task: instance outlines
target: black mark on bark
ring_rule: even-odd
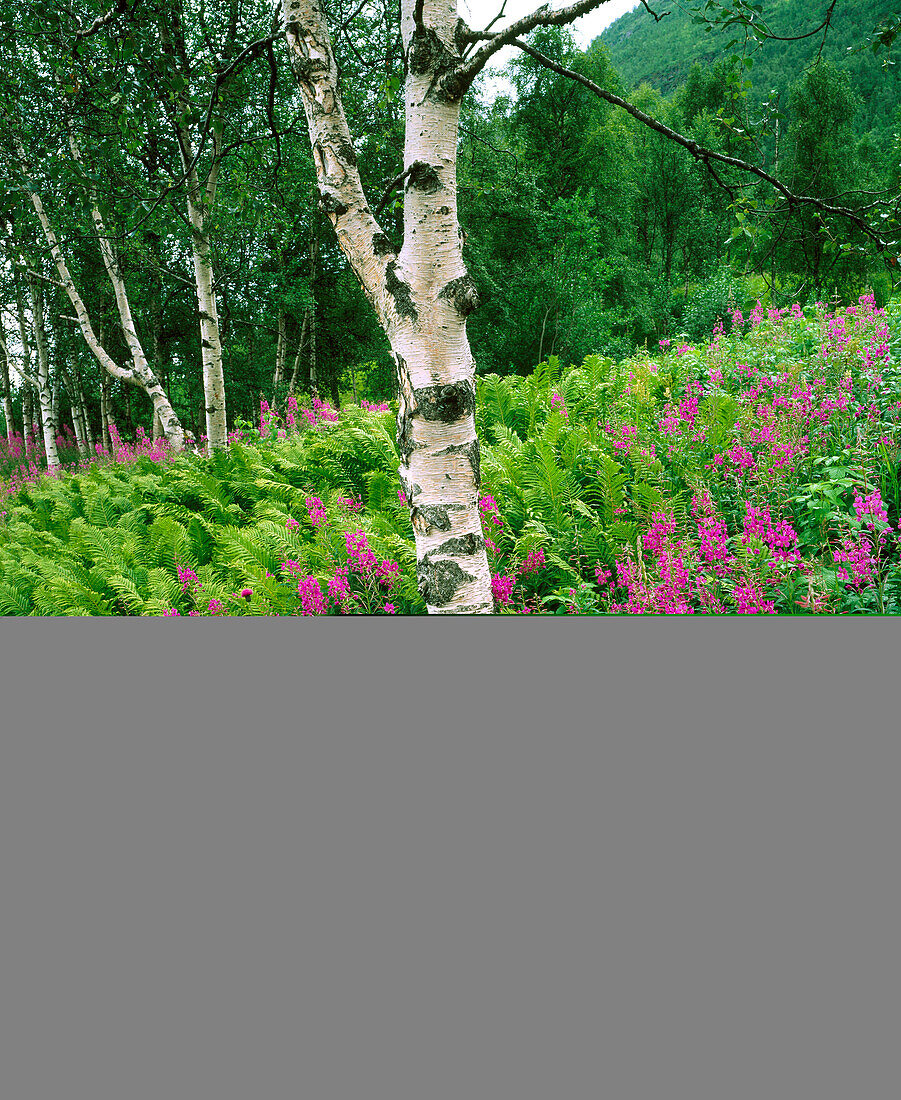
[[[336,152],[347,164],[353,168],[357,168],[357,157],[353,145],[348,142],[342,142],[337,147]]]
[[[412,391],[416,408],[427,421],[454,422],[472,413],[475,407],[475,391],[473,383],[467,379],[453,384],[423,387]]]
[[[388,237],[383,232],[375,233],[372,239],[373,250],[377,256],[385,255],[389,255],[396,252]]]
[[[438,562],[423,561],[418,567],[418,581],[420,593],[428,604],[437,607],[446,606],[451,601],[462,584],[476,579],[461,569],[456,562],[443,560]]]
[[[399,315],[408,317],[414,321],[418,318],[418,312],[413,302],[411,289],[407,283],[402,281],[397,275],[396,270],[397,265],[396,261],[390,261],[386,267],[386,288],[394,300],[396,310]]]
[[[444,298],[450,301],[462,316],[466,316],[475,310],[479,304],[479,296],[477,286],[469,274],[466,274],[448,282],[439,293],[439,298]]]
[[[425,193],[433,193],[441,188],[441,181],[437,169],[423,161],[414,161],[408,171],[407,188],[417,189]]]
[[[475,554],[484,544],[484,540],[480,535],[470,532],[464,536],[451,538],[442,543],[423,557],[423,562],[429,561],[436,556],[446,554],[450,555],[461,554]]]
[[[332,214],[340,216],[348,212],[348,207],[344,204],[334,195],[328,192],[319,191],[319,207],[327,214]]]
[[[439,505],[424,505],[412,508],[411,518],[415,521],[419,519],[425,523],[426,528],[431,527],[441,531],[450,531],[451,523],[447,507]]]

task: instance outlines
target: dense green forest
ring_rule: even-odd
[[[819,57],[832,62],[847,74],[860,99],[853,124],[857,137],[868,135],[875,146],[886,147],[899,123],[897,113],[901,92],[901,74],[896,64],[884,66],[885,53],[873,53],[874,32],[884,20],[896,13],[896,6],[886,0],[853,0],[835,5],[827,34],[800,38],[821,22],[830,6],[827,2],[811,4],[788,0],[765,0],[759,6],[762,19],[777,37],[758,40],[740,23],[717,33],[694,21],[701,4],[652,3],[656,10],[667,14],[658,24],[643,6],[619,18],[600,36],[613,64],[628,90],[646,83],[670,97],[685,85],[695,65],[711,68],[724,62],[724,44],[735,42],[728,52],[750,57],[752,65],[746,74],[751,83],[747,100],[754,111],[774,98],[786,105],[798,74]]]
[[[14,368],[36,362],[42,342],[64,422],[82,399],[86,434],[100,430],[103,400],[124,431],[152,430],[152,405],[138,389],[100,372],[73,314],[29,199],[29,182],[40,196],[96,335],[117,364],[130,355],[91,223],[91,195],[96,197],[116,249],[142,348],[188,429],[205,435],[200,363],[206,337],[200,331],[179,141],[200,141],[213,91],[221,137],[214,153],[205,138],[194,170],[200,180],[217,179],[204,230],[214,274],[229,426],[255,416],[261,394],[271,399],[317,384],[333,401],[388,398],[394,384],[389,347],[317,204],[313,168],[297,95],[279,47],[255,49],[271,21],[266,5],[244,5],[217,45],[200,24],[217,10],[178,5],[186,43],[183,55],[165,49],[158,26],[163,0],[139,5],[123,28],[114,21],[78,41],[64,5],[5,5],[3,89],[3,318],[13,425],[38,421],[37,393]],[[883,303],[891,290],[892,269],[853,225],[775,203],[771,190],[729,169],[718,173],[731,194],[685,151],[621,111],[521,53],[508,65],[515,97],[464,99],[459,148],[459,214],[466,260],[482,300],[468,324],[478,372],[526,372],[549,353],[577,363],[589,352],[621,354],[671,333],[701,334],[732,299],[741,306],[838,297],[851,301],[869,284]],[[709,147],[763,164],[799,190],[866,206],[853,192],[898,189],[897,144],[891,133],[898,77],[868,50],[847,51],[879,22],[881,5],[839,2],[817,67],[804,68],[817,41],[764,43],[737,76],[727,29],[706,34],[679,8],[657,25],[641,10],[622,18],[585,52],[577,50],[567,29],[538,28],[529,39],[547,55],[619,93],[662,71],[656,57],[673,60],[660,92],[646,83],[628,93],[631,103]],[[333,15],[353,17],[335,38],[347,113],[360,142],[360,170],[367,193],[377,197],[401,168],[403,137],[402,62],[395,9],[337,3]],[[774,148],[775,121],[754,114],[770,71],[779,73],[779,142]],[[781,33],[811,26],[806,5],[782,3],[771,20]],[[397,245],[403,234],[403,192],[392,194],[381,217]],[[43,340],[34,335],[33,292],[42,297]],[[76,133],[81,164],[69,148]],[[748,111],[759,125],[740,125]]]
[[[4,493],[26,492],[41,470],[195,448],[208,453],[330,425],[346,406],[396,412],[399,500],[412,516],[420,599],[430,608],[487,609],[491,600],[480,497],[479,424],[502,446],[507,402],[539,367],[561,387],[544,395],[555,413],[591,363],[592,410],[608,384],[598,364],[644,362],[659,349],[700,347],[732,317],[818,319],[814,343],[779,332],[773,345],[813,369],[824,329],[865,300],[872,348],[883,360],[880,312],[892,296],[901,255],[898,80],[892,53],[898,20],[881,4],[753,5],[741,0],[688,5],[655,19],[644,9],[625,17],[583,51],[567,25],[592,5],[586,0],[558,13],[542,7],[505,30],[470,30],[450,0],[332,0],[326,9],[316,0],[118,0],[113,4],[0,0],[0,372]],[[679,368],[650,402],[693,401],[691,387],[716,384]],[[367,483],[321,460],[332,486],[362,505]],[[509,92],[496,94],[483,66],[507,43]],[[627,430],[634,394],[623,370],[616,373],[618,429]],[[522,443],[531,446],[541,403],[534,394]],[[557,421],[540,462],[567,445]],[[232,514],[237,503],[211,489],[214,514]],[[555,484],[548,473],[556,526],[566,528]],[[554,556],[570,568],[579,543]],[[582,425],[593,446],[602,420]],[[491,487],[519,508],[500,480]],[[299,478],[314,501],[318,486]],[[535,516],[520,514],[521,535]]]

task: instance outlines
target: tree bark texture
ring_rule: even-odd
[[[419,586],[430,613],[490,613],[493,609],[490,575],[478,507],[480,483],[479,448],[475,430],[475,366],[466,335],[466,317],[477,305],[476,289],[464,266],[457,216],[456,152],[460,102],[445,92],[442,77],[461,62],[456,36],[458,21],[454,0],[402,0],[402,37],[407,60],[406,102],[404,243],[397,254],[371,212],[361,185],[354,147],[341,103],[336,66],[321,0],[282,0],[293,67],[305,107],[322,209],[331,221],[344,254],[361,283],[390,342],[398,374],[399,404],[397,428],[401,483],[409,503],[416,544]]]
[[[44,305],[42,288],[36,279],[29,278],[29,289],[31,293],[34,336],[38,365],[38,398],[41,416],[41,424],[48,471],[60,467],[56,443],[57,427],[54,416],[52,388],[50,376],[49,361],[44,320]]]
[[[102,217],[96,193],[93,188],[86,188],[91,210],[91,215],[104,265],[113,288],[122,331],[132,360],[134,380],[145,392],[153,404],[154,417],[159,419],[168,443],[176,450],[181,451],[184,447],[184,432],[179,419],[168,397],[148,361],[139,338],[120,265]],[[71,128],[69,134],[70,149],[76,162],[83,167],[83,159]]]

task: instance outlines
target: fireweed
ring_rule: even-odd
[[[491,587],[496,611],[501,612],[526,614],[538,612],[540,608],[543,573],[546,564],[544,550],[537,548],[529,550],[524,560],[517,562],[513,553],[512,538],[499,513],[497,503],[491,495],[484,495],[479,502],[482,529],[491,572]]]
[[[564,551],[580,522],[548,529],[549,517],[539,527],[488,466],[482,512],[489,556],[532,529],[550,532],[556,561],[546,572],[559,604],[571,611],[642,614],[692,614],[857,613],[901,609],[899,546],[901,373],[891,358],[890,320],[867,293],[854,306],[830,312],[823,305],[766,310],[759,301],[747,321],[734,309],[730,333],[717,323],[710,344],[693,347],[661,340],[658,362],[643,357],[604,370],[603,417],[583,427],[571,415],[557,446],[558,461],[566,459],[567,432],[582,432],[568,460],[598,519],[581,527],[594,539],[595,559]],[[492,561],[494,600],[505,608],[512,602],[511,570]],[[501,536],[507,502],[513,502],[517,517],[505,543]],[[592,404],[592,392],[568,380],[579,407]],[[588,376],[587,362],[575,378]]]
[[[845,614],[901,611],[899,552],[901,371],[891,352],[899,310],[878,310],[871,295],[863,295],[853,307],[831,311],[822,305],[775,310],[758,305],[746,321],[737,310],[697,345],[663,341],[655,359],[643,354],[621,364],[595,356],[537,389],[530,379],[481,379],[478,412],[482,450],[481,516],[496,610],[508,613],[558,611],[627,614]],[[339,414],[318,399],[305,411],[291,398],[280,415],[265,407],[250,440],[218,458],[217,470],[239,460],[254,465],[253,449],[271,456],[277,470],[283,445],[291,454],[293,493],[265,499],[251,493],[242,508],[259,508],[282,557],[241,544],[232,560],[193,566],[169,556],[171,615],[401,613],[424,608],[416,600],[406,496],[395,481],[396,459],[382,416],[377,455],[353,449],[374,424],[341,443],[351,463],[342,475],[332,447],[343,429],[319,431]],[[6,520],[0,524],[0,544],[27,519],[28,493],[44,472],[41,439],[2,441]],[[127,446],[114,431],[112,451],[86,459],[63,447],[61,477],[86,464],[125,465],[142,457],[168,465],[169,450],[142,437]],[[409,548],[378,552],[376,531],[389,530]],[[324,455],[307,478],[302,472],[314,453]],[[503,398],[490,407],[485,400],[490,384]],[[242,524],[224,534],[238,547]]]

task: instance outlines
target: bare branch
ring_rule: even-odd
[[[883,239],[870,224],[853,209],[828,203],[814,196],[798,195],[789,190],[781,181],[758,166],[746,161],[705,148],[693,139],[683,136],[616,95],[607,91],[579,73],[561,66],[525,43],[517,40],[512,43],[546,67],[581,84],[606,101],[623,109],[638,121],[685,148],[698,161],[704,164],[718,182],[719,178],[710,167],[710,162],[714,161],[755,175],[769,184],[784,197],[789,206],[805,205],[829,214],[840,216],[855,225],[882,251],[893,251],[895,247],[893,243]],[[724,188],[731,193],[731,187]]]
[[[607,0],[578,0],[573,4],[554,12],[548,3],[499,32],[490,34],[486,31],[473,33],[476,40],[488,39],[485,44],[444,77],[442,83],[444,90],[456,99],[464,94],[491,56],[507,45],[516,44],[515,40],[539,26],[562,26],[570,23],[607,2]]]
[[[411,172],[411,167],[409,167],[387,184],[383,195],[373,213],[374,218],[378,216],[387,204],[391,197],[400,186],[400,185]]]
[[[98,17],[89,25],[83,28],[77,15],[73,14],[77,24],[76,38],[80,39],[88,37],[96,33],[112,22],[118,15],[127,11],[128,7],[127,0],[116,0],[115,4],[105,13]],[[138,0],[132,5],[137,7]]]
[[[645,9],[653,18],[656,22],[660,22],[663,18],[671,13],[670,11],[659,13],[653,10],[649,5],[648,0],[640,0],[641,4]]]

